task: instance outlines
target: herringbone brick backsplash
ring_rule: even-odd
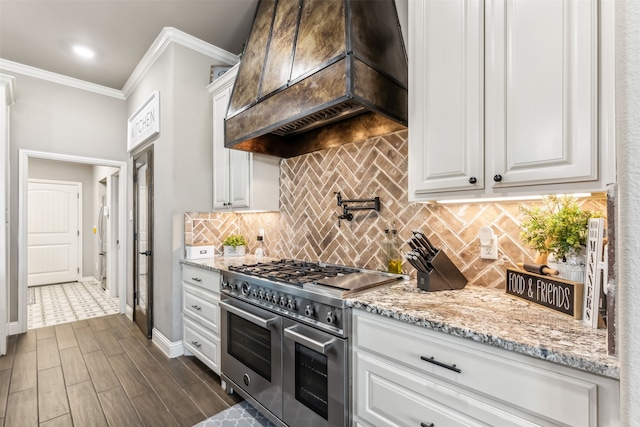
[[[280,183],[280,212],[239,214],[223,213],[185,213],[185,245],[211,244],[221,251],[222,240],[230,233],[242,233],[249,241],[248,251],[252,253],[257,246],[256,237],[260,228],[265,229],[265,244],[267,256],[321,261],[378,270],[383,269],[384,263],[381,248],[385,228],[396,225],[403,253],[411,249],[405,242],[411,237],[413,228],[423,230],[434,244],[444,250],[469,281],[482,286],[503,287],[505,267],[515,267],[518,261],[533,261],[534,252],[523,245],[519,236],[519,225],[523,218],[518,208],[523,202],[480,203],[436,205],[408,203],[407,192],[407,130],[368,140],[283,160],[281,164]],[[355,211],[353,221],[342,221],[339,227],[337,218],[343,209],[337,206],[335,193],[339,190],[345,199],[367,199],[379,196],[381,203],[381,211]],[[499,259],[494,261],[479,259],[478,229],[483,226],[490,226],[499,239]],[[606,198],[579,200],[585,209],[606,212]],[[415,276],[415,270],[405,261],[403,268],[405,273]]]

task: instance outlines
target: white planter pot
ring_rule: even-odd
[[[237,247],[229,246],[223,246],[223,254],[225,257],[228,256],[244,256],[246,251],[246,246],[242,245],[243,246],[235,246]]]
[[[586,257],[583,253],[578,255],[568,256],[566,262],[563,261],[557,262],[552,255],[549,257],[547,265],[551,268],[557,269],[559,272],[558,278],[569,280],[581,283],[585,283],[586,269]]]

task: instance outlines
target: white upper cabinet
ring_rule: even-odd
[[[483,107],[484,80],[483,10],[481,1],[447,0],[409,1],[410,36],[409,69],[410,90],[409,95],[409,195],[435,192],[484,188]]]
[[[598,57],[599,21],[597,0],[430,0],[409,3],[410,36],[409,201],[422,201],[460,197],[504,196],[546,192],[603,190],[610,179],[608,140],[599,130],[613,115],[598,110],[600,98],[610,99],[612,86],[605,79],[599,86],[599,75],[608,54]],[[604,22],[604,32],[613,27]],[[608,80],[609,70],[604,69],[604,77]]]
[[[213,100],[213,209],[217,211],[277,211],[279,207],[279,167],[280,159],[275,157],[224,148],[224,122],[231,94],[239,66],[235,66],[211,84],[208,88]]]

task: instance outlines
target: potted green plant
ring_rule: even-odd
[[[240,234],[230,234],[223,242],[223,252],[224,256],[241,256],[245,255],[247,242],[245,238]]]
[[[520,225],[521,229],[520,234],[522,241],[538,253],[535,262],[539,264],[549,264],[555,261],[555,267],[561,271],[561,276],[573,280],[579,281],[584,274],[584,255],[588,233],[588,222],[589,218],[602,216],[600,212],[584,210],[579,206],[575,197],[550,195],[543,199],[544,205],[531,207],[520,206],[520,211],[528,218]],[[580,271],[576,276],[572,271]],[[568,272],[563,274],[563,269]]]

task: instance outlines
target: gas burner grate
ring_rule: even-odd
[[[311,283],[325,278],[344,275],[359,271],[358,269],[344,266],[326,265],[316,262],[286,259],[282,260],[252,264],[246,264],[239,266],[230,266],[229,270],[261,278],[265,278],[269,280],[300,286],[306,283]]]

